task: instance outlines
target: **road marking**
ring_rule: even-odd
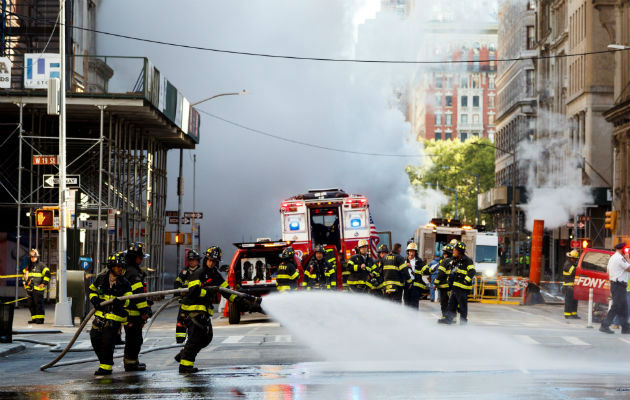
[[[527,335],[515,335],[516,338],[522,343],[526,344],[539,345],[540,343],[529,336]]]
[[[618,338],[620,341],[630,344],[630,340],[628,339],[622,338]]]
[[[275,342],[292,342],[292,336],[290,335],[276,335],[275,338]]]
[[[573,345],[584,346],[588,346],[589,344],[576,337],[572,336],[562,336],[563,339],[569,343]]]
[[[243,340],[244,336],[229,336],[221,342],[223,343],[221,344],[230,344],[239,343],[242,338]]]

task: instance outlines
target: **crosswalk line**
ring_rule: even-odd
[[[622,338],[618,338],[620,341],[630,344],[630,340],[628,339]]]
[[[515,336],[521,343],[526,344],[539,345],[540,343],[529,336],[527,335],[515,335]]]
[[[588,346],[589,344],[574,336],[562,336],[562,339],[573,345],[582,346]]]
[[[244,336],[240,336],[237,335],[233,336],[229,336],[221,342],[224,344],[230,344],[239,343],[242,338],[243,340]]]
[[[292,336],[290,335],[276,335],[275,338],[275,342],[292,342]]]

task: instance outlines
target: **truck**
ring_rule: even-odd
[[[466,254],[475,261],[476,242],[477,230],[468,225],[463,224],[457,220],[449,220],[438,218],[433,218],[428,224],[418,227],[414,234],[414,241],[418,244],[421,258],[428,262],[441,255],[443,247],[454,239],[465,243],[467,248]]]
[[[490,278],[495,278],[498,274],[498,236],[496,232],[477,232],[475,240],[474,263],[475,261],[476,270],[481,273],[482,276]]]
[[[370,241],[376,233],[371,228],[368,199],[364,196],[359,194],[349,194],[338,188],[310,190],[306,193],[293,196],[281,202],[280,212],[281,218],[282,240],[291,242],[297,256],[303,258],[312,253],[316,245],[321,245],[325,247],[334,246],[338,251],[343,260],[350,258],[359,240],[364,239]]]

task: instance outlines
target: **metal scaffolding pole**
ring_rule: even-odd
[[[102,206],[102,182],[103,162],[104,120],[104,110],[107,106],[98,106],[100,113],[100,125],[99,156],[98,179],[98,196],[97,227],[96,231],[97,235],[95,257],[96,255],[95,265],[100,266],[96,268],[99,269],[100,267],[101,253],[101,228]]]
[[[182,203],[184,191],[183,166],[183,150],[184,149],[180,148],[179,159],[179,175],[177,183],[178,205],[178,213],[177,234],[180,235],[181,231]],[[180,253],[181,249],[181,245],[179,241],[177,243],[177,249],[176,253],[177,259],[176,263],[177,271],[179,271],[181,266]]]
[[[19,139],[18,160],[18,181],[17,204],[17,220],[16,243],[16,275],[20,275],[20,247],[21,225],[21,195],[22,189],[21,185],[22,181],[22,161],[23,125],[23,111],[24,103],[21,102],[17,104],[19,108],[18,141]],[[15,300],[18,300],[19,278],[15,278]]]

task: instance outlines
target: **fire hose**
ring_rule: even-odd
[[[43,371],[54,366],[56,364],[66,355],[95,312],[94,307],[86,316],[70,341],[59,355],[52,361],[44,365],[40,366],[40,370]],[[126,296],[122,296],[117,299],[121,300],[129,300],[154,296],[165,296],[171,294],[179,294],[188,292],[189,288],[182,288],[180,289],[176,289],[161,291],[135,294]],[[222,293],[250,299],[254,299],[254,296],[229,289],[221,287],[214,287],[210,286],[209,288],[213,288]],[[105,306],[113,303],[114,299],[101,302],[99,306]],[[170,299],[157,311],[160,312],[164,309],[166,305],[175,300],[176,299]]]

